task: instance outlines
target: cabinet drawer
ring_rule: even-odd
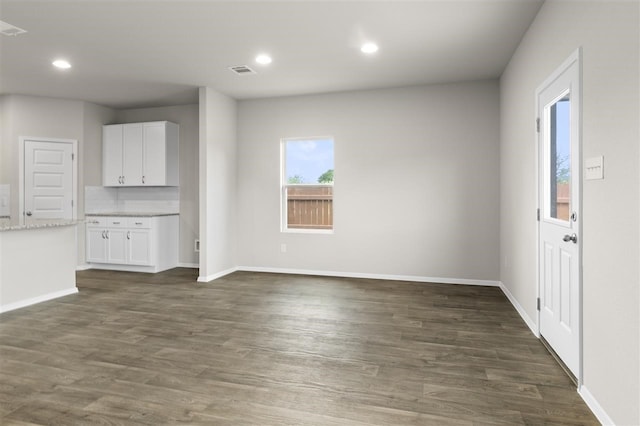
[[[88,227],[100,227],[104,228],[105,227],[107,222],[106,223],[107,218],[105,217],[96,217],[90,216],[92,217],[86,217],[86,223]]]
[[[123,228],[127,227],[127,218],[125,217],[108,217],[106,221],[106,226],[110,228]]]
[[[143,229],[151,228],[152,217],[129,217],[128,220],[128,227],[134,229],[138,228]]]

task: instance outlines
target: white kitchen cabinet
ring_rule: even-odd
[[[103,127],[103,186],[118,186],[122,184],[121,182],[123,173],[123,125],[109,125]]]
[[[176,267],[178,262],[178,214],[168,216],[140,217],[119,216],[97,217],[89,217],[87,222],[86,239],[86,259],[94,268],[144,272],[157,272]]]
[[[135,123],[107,125],[103,127],[103,186],[179,186],[179,128],[177,124],[165,121],[155,122]]]
[[[106,230],[104,220],[101,221],[100,218],[91,218],[87,221],[86,228],[86,262],[107,262],[107,249]]]

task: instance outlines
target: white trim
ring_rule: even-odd
[[[607,426],[611,426],[615,425],[614,421],[611,418],[606,412],[603,407],[599,404],[597,400],[586,387],[583,385],[578,388],[578,393],[586,404],[590,409],[596,417],[601,424]]]
[[[72,153],[74,157],[72,164],[72,199],[73,203],[72,212],[72,220],[77,220],[78,198],[78,166],[79,162],[78,153],[78,139],[63,139],[57,138],[35,137],[19,136],[19,148],[18,152],[19,156],[19,179],[18,198],[19,202],[18,207],[18,214],[19,222],[22,226],[25,220],[24,215],[24,147],[25,141],[60,143],[68,143],[72,145]]]
[[[538,325],[526,312],[509,290],[502,282],[499,282],[499,286],[502,291],[521,317],[532,332],[535,336],[539,338]]]
[[[199,268],[199,263],[190,263],[178,262],[177,267],[184,268]]]
[[[3,313],[18,309],[43,302],[62,297],[73,294],[78,293],[78,289],[74,286],[73,288],[50,293],[36,297],[27,299],[21,301],[8,304],[9,305],[0,306],[0,313]]]
[[[334,234],[334,230],[332,229],[315,229],[311,228],[307,229],[303,228],[286,228],[281,231],[281,233],[288,234],[286,233],[295,234],[322,234],[329,235]]]
[[[85,264],[77,265],[76,267],[76,271],[82,271],[86,270],[93,269],[93,267],[91,264],[83,263]]]
[[[223,271],[221,271],[217,273],[206,276],[200,276],[197,278],[197,282],[206,283],[222,277],[232,273],[238,270],[237,266]]]
[[[235,269],[239,271],[289,274],[325,276],[351,278],[360,278],[382,280],[404,281],[415,282],[453,284],[468,285],[493,286],[498,287],[500,281],[453,278],[431,277],[404,275],[375,274],[367,273],[349,272],[327,271],[299,269],[262,267],[239,266]]]

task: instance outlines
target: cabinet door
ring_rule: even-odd
[[[123,125],[109,125],[103,127],[103,186],[120,186],[123,169]]]
[[[125,124],[123,132],[123,173],[125,186],[138,186],[142,185],[142,172],[143,150],[143,125],[140,123]]]
[[[127,233],[126,229],[112,228],[107,230],[107,259],[108,263],[123,264],[127,264],[127,241],[126,237]]]
[[[165,123],[148,123],[144,125],[143,150],[143,168],[144,184],[149,185],[166,185],[166,127]]]
[[[86,261],[89,262],[103,263],[107,261],[107,247],[106,232],[103,227],[86,227]]]
[[[135,265],[144,265],[148,266],[152,265],[151,256],[151,234],[150,230],[132,229],[129,230],[127,235],[128,239],[128,263]]]

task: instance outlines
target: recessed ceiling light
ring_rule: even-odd
[[[272,62],[272,58],[269,56],[265,54],[261,54],[256,57],[255,61],[260,64],[265,65],[269,64]]]
[[[363,53],[370,54],[374,53],[378,51],[378,46],[374,43],[369,42],[367,43],[366,43],[361,46],[361,50]]]
[[[62,69],[67,69],[71,68],[71,64],[67,61],[62,59],[59,59],[52,62],[52,64],[56,67]]]

